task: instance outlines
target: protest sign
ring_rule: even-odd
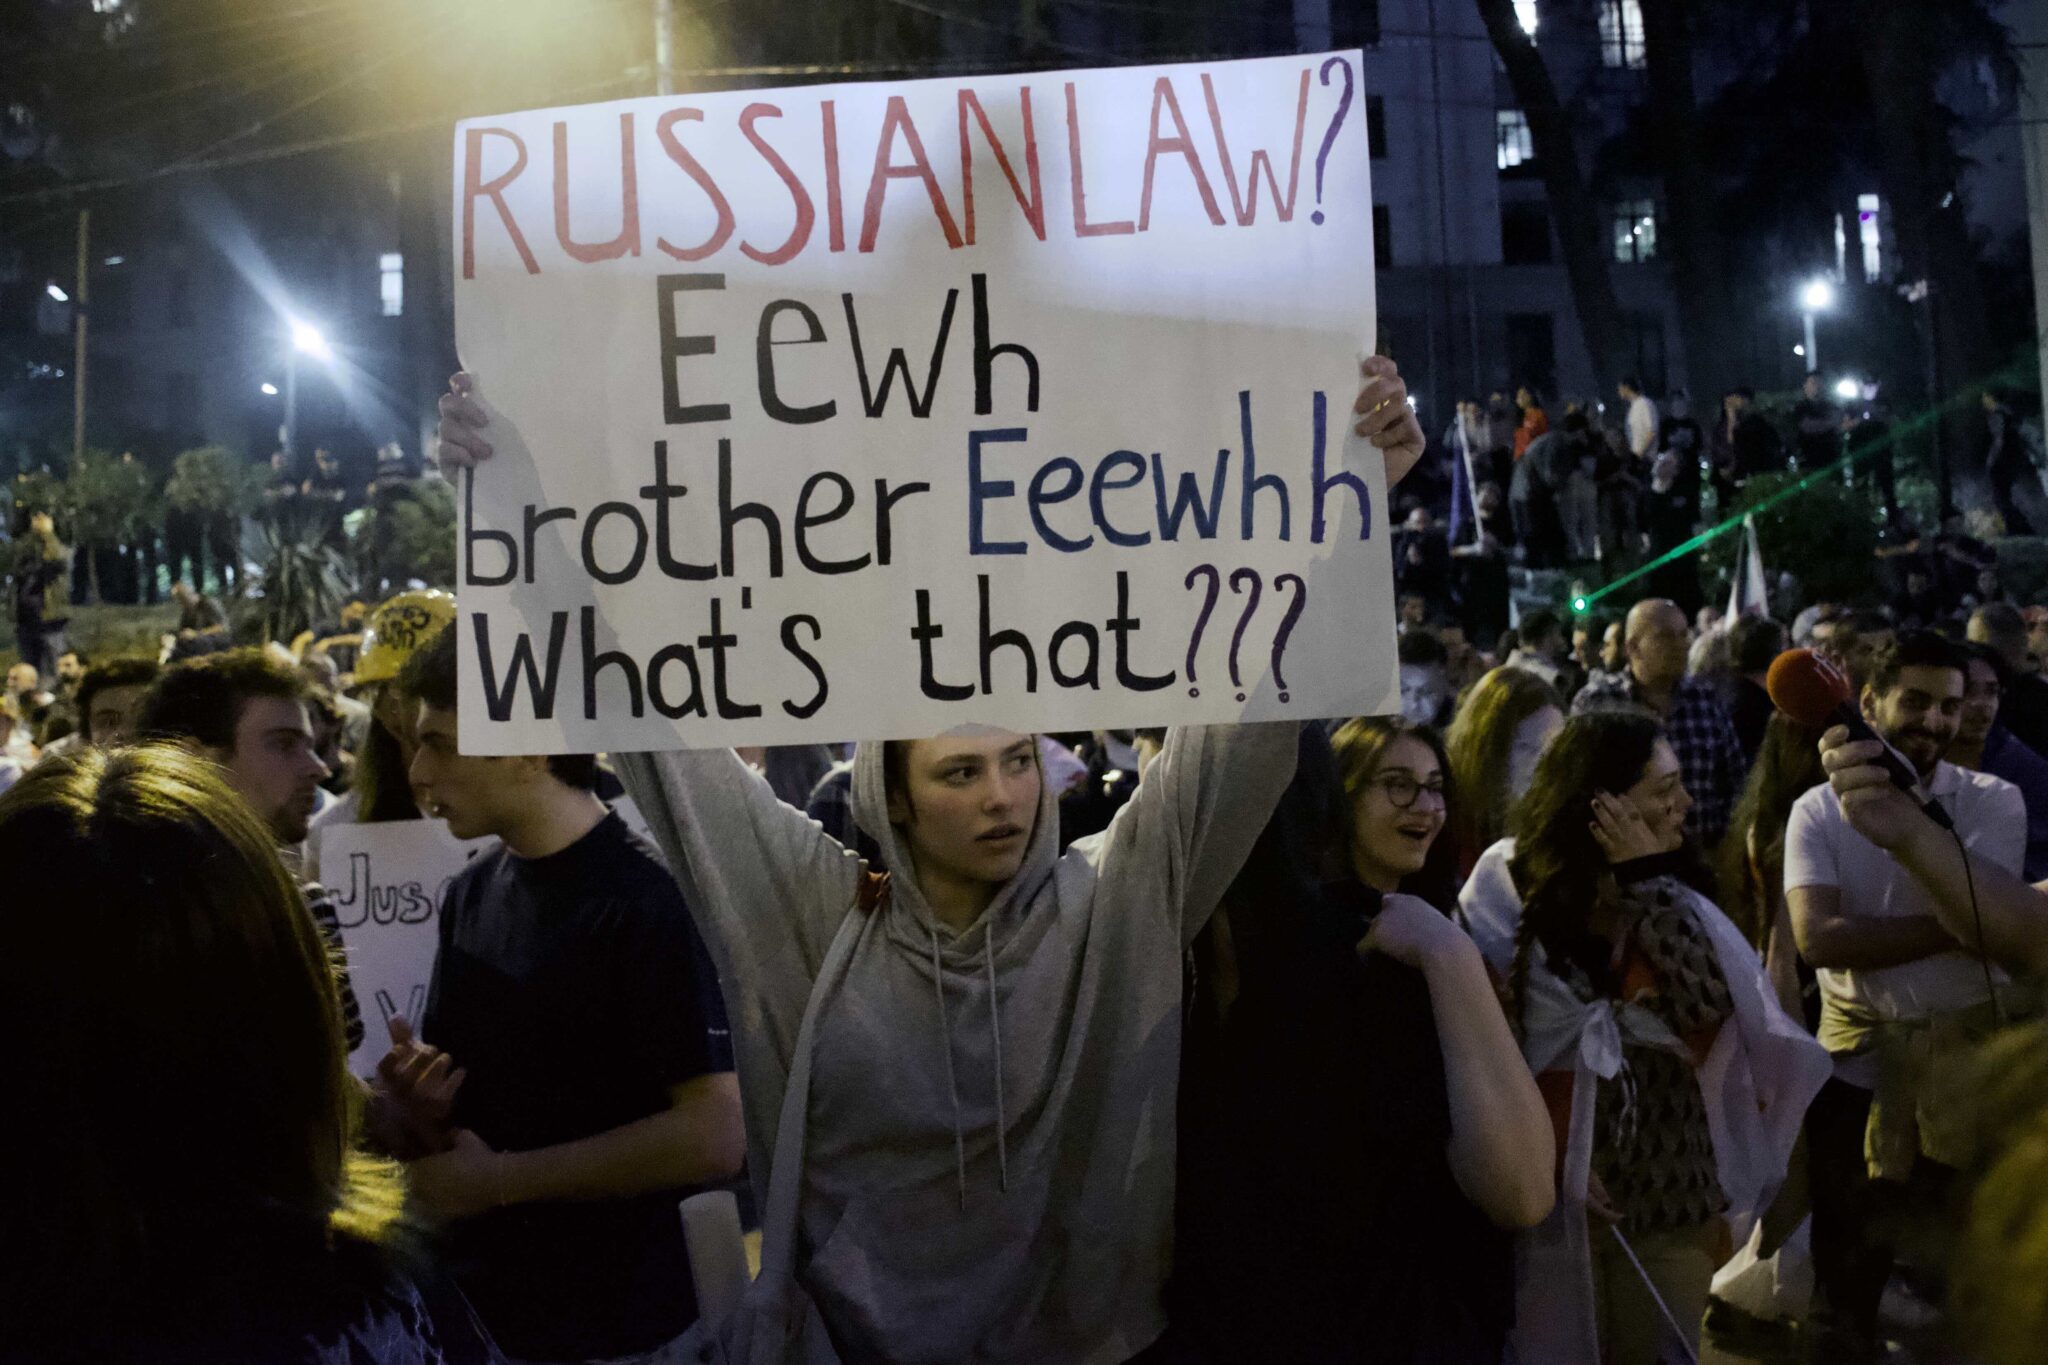
[[[423,1013],[438,943],[438,914],[448,883],[477,853],[496,845],[495,839],[457,840],[441,820],[423,820],[334,825],[322,832],[321,851],[323,884],[331,893],[341,930],[346,966],[364,1018],[365,1040],[349,1059],[352,1073],[368,1077],[389,1047],[387,1022],[400,1014],[417,1026]]]
[[[455,132],[454,245],[458,341],[496,456],[460,483],[461,744],[471,754],[631,750],[931,735],[969,721],[1035,730],[1326,716],[1393,709],[1397,697],[1383,461],[1350,427],[1359,361],[1375,334],[1368,142],[1357,52],[1234,62],[682,95],[466,120]]]

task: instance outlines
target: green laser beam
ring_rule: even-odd
[[[1632,571],[1596,590],[1574,597],[1571,608],[1574,615],[1584,615],[1596,602],[1666,565],[1696,551],[1741,525],[1745,518],[1760,515],[1806,489],[1817,481],[1827,479],[1876,453],[1893,448],[1900,440],[1920,434],[1952,407],[1963,406],[1973,394],[1981,392],[1983,383],[1965,384],[1956,395],[1894,425],[1885,437],[1799,479],[1760,503],[1736,513]],[[1993,373],[1993,383],[2019,368],[2022,362],[2017,362]]]

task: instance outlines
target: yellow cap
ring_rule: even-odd
[[[412,655],[455,620],[456,598],[446,590],[432,589],[403,592],[385,601],[372,612],[363,635],[353,675],[356,684],[381,683],[395,678]]]

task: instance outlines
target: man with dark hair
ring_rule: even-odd
[[[1850,680],[1852,690],[1860,690],[1869,680],[1877,659],[1892,648],[1899,635],[1892,618],[1884,610],[1876,608],[1859,608],[1834,618],[1824,646],[1827,653],[1838,662]]]
[[[1540,608],[1523,614],[1516,630],[1516,648],[1503,663],[1527,670],[1542,678],[1554,688],[1565,689],[1568,681],[1563,667],[1566,639],[1562,625],[1556,613],[1546,608]]]
[[[1730,717],[1745,753],[1753,758],[1760,750],[1769,719],[1774,709],[1764,685],[1770,664],[1786,647],[1784,627],[1768,616],[1742,615],[1729,625],[1728,632],[1733,676],[1727,701]]]
[[[85,653],[74,648],[67,650],[58,657],[56,664],[57,695],[59,700],[66,703],[74,702],[84,674],[90,662]]]
[[[1996,390],[1985,388],[1980,397],[1985,414],[1988,439],[1984,467],[1997,509],[2004,520],[2007,535],[2031,535],[2034,529],[2015,499],[2014,488],[2023,478],[2029,481],[2036,477],[2035,460],[2023,427],[2005,397]]]
[[[216,653],[165,668],[142,699],[132,727],[136,736],[182,743],[216,762],[229,783],[270,830],[282,853],[303,843],[327,769],[315,753],[304,688],[295,671],[259,648],[243,648]],[[338,992],[350,1050],[364,1038],[360,1009],[344,966],[338,915],[329,893],[315,881],[300,883],[307,907],[335,954]]]
[[[1668,598],[1637,601],[1628,615],[1625,628],[1625,671],[1582,689],[1571,703],[1573,716],[1607,707],[1628,707],[1645,711],[1664,725],[1693,804],[1685,819],[1686,829],[1708,848],[1720,842],[1750,765],[1726,707],[1710,682],[1685,675],[1692,635],[1683,611]]]
[[[2019,610],[2006,602],[1984,604],[1973,613],[1966,628],[1969,641],[1987,646],[2002,659],[2009,678],[2000,710],[2001,718],[2019,740],[2040,755],[2048,756],[2048,682],[2030,667],[2027,622]]]
[[[1911,1197],[1937,1201],[1947,1168],[1965,1160],[1921,1105],[1915,1076],[1922,1043],[1980,1035],[1996,1020],[1986,981],[2004,974],[1973,957],[1940,921],[1930,893],[1845,818],[1838,793],[1825,784],[1800,796],[1787,823],[1784,882],[1798,950],[1817,969],[1824,1008],[1819,1037],[1835,1057],[1835,1074],[1809,1110],[1807,1132],[1812,1162],[1814,1263],[1820,1294],[1821,1359],[1871,1359],[1878,1305],[1895,1258],[1895,1218]],[[1874,658],[1858,700],[1864,718],[1911,766],[1921,781],[1915,800],[1934,800],[1946,811],[1966,848],[2012,873],[2021,866],[2026,827],[2025,802],[2011,783],[1942,761],[1964,709],[1966,660],[1958,646],[1931,632],[1906,632]]]
[[[90,666],[78,686],[77,695],[81,742],[108,749],[126,743],[134,736],[144,699],[162,671],[154,659],[139,656],[114,658]]]
[[[439,948],[417,1042],[406,1020],[391,1021],[393,1048],[379,1068],[381,1098],[424,1143],[407,1151],[415,1196],[450,1225],[449,1260],[457,1280],[503,1349],[520,1362],[684,1361],[698,1313],[677,1201],[692,1187],[727,1180],[740,1170],[745,1142],[728,1030],[715,975],[676,884],[653,849],[593,793],[597,768],[593,756],[467,757],[458,746],[455,630],[447,628],[406,663],[397,684],[417,705],[418,746],[410,776],[424,806],[461,839],[497,835],[502,844],[476,856],[448,886],[438,918]]]
[[[1955,737],[1943,757],[1958,767],[2002,778],[2020,790],[2027,808],[2027,840],[2022,872],[2030,881],[2048,879],[2048,760],[2015,737],[2003,720],[2004,698],[2013,681],[2004,658],[1986,644],[1965,645],[1967,672],[1964,700]]]

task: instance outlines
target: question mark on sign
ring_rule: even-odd
[[[1192,588],[1197,577],[1206,574],[1208,583],[1206,596],[1189,643],[1186,660],[1190,697],[1200,697],[1199,688],[1196,684],[1196,657],[1202,637],[1219,596],[1221,583],[1219,571],[1214,565],[1202,564],[1190,569],[1184,581],[1184,587]]]
[[[1233,593],[1243,593],[1243,582],[1250,582],[1250,594],[1246,607],[1233,634],[1229,660],[1230,672],[1233,686],[1242,688],[1239,661],[1239,647],[1246,628],[1258,605],[1262,590],[1262,583],[1258,574],[1250,568],[1240,568],[1231,575],[1229,581]],[[1236,694],[1236,700],[1242,702],[1247,698],[1241,689]]]
[[[1288,640],[1305,607],[1306,585],[1303,579],[1296,574],[1286,573],[1275,579],[1276,590],[1290,583],[1294,584],[1294,594],[1274,638],[1272,657],[1272,671],[1279,690],[1279,701],[1286,702],[1291,699],[1280,667]]]
[[[1351,105],[1354,92],[1354,77],[1347,61],[1340,57],[1331,57],[1323,63],[1319,75],[1319,82],[1326,87],[1330,84],[1330,73],[1333,66],[1343,73],[1342,94],[1335,113],[1323,137],[1315,162],[1315,192],[1318,205],[1322,202],[1324,181],[1325,163]],[[1324,223],[1325,217],[1319,206],[1311,215],[1311,221],[1318,226]]]

